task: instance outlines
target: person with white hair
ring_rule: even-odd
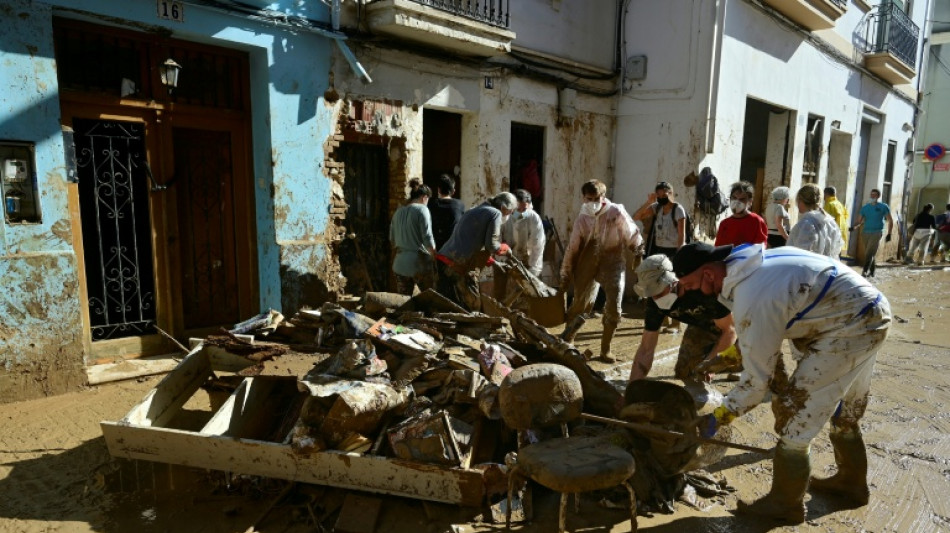
[[[573,285],[574,299],[567,313],[567,323],[561,337],[567,342],[573,342],[575,335],[585,322],[583,315],[591,310],[599,289],[602,285],[606,296],[603,318],[603,331],[601,339],[601,361],[613,362],[610,347],[612,338],[621,318],[621,301],[624,291],[626,264],[624,249],[636,251],[643,241],[640,231],[623,205],[613,203],[606,198],[606,186],[600,180],[592,179],[583,184],[581,191],[584,201],[579,215],[575,221],[561,267],[561,289],[566,291]]]
[[[511,192],[503,192],[464,213],[449,239],[441,248],[437,256],[440,266],[439,292],[474,311],[481,311],[481,300],[478,282],[480,269],[485,267],[492,255],[503,255],[509,252],[509,246],[501,242],[501,229],[504,218],[508,216],[517,208],[517,198]]]
[[[792,229],[787,245],[810,251],[834,259],[838,259],[843,243],[841,233],[837,222],[820,207],[821,197],[821,191],[817,185],[808,183],[802,186],[796,196],[796,201],[801,217]]]
[[[788,187],[781,186],[774,189],[771,194],[773,202],[766,209],[764,217],[767,225],[767,244],[768,248],[774,248],[785,246],[789,237],[790,219],[787,211],[787,207],[790,201],[790,191]]]

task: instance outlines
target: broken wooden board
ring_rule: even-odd
[[[296,380],[271,377],[248,377],[216,411],[207,413],[204,425],[197,430],[182,429],[173,423],[183,407],[212,373],[238,369],[249,362],[211,347],[199,347],[193,351],[120,421],[102,421],[101,426],[109,452],[113,457],[144,460],[268,477],[467,506],[480,506],[484,499],[484,479],[481,470],[427,464],[378,456],[326,451],[304,455],[296,453],[286,439],[273,433],[284,426],[279,419],[284,412],[291,409],[296,397]]]

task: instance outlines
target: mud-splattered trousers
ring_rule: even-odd
[[[604,326],[612,332],[619,324],[626,269],[624,250],[641,245],[643,237],[622,205],[607,201],[601,213],[595,216],[581,214],[575,222],[561,268],[561,280],[573,280],[574,299],[566,317],[569,328],[573,320],[591,309],[599,287],[603,286],[607,298],[603,319]]]
[[[856,428],[866,408],[875,357],[886,338],[891,319],[889,303],[880,292],[846,266],[834,260],[790,247],[763,251],[761,245],[738,248],[726,261],[727,273],[720,296],[724,304],[732,308],[743,359],[744,369],[740,382],[727,396],[724,405],[740,416],[760,403],[771,386],[776,430],[783,444],[790,448],[806,449],[827,421],[832,419],[837,429]],[[792,342],[797,366],[787,380],[781,364],[781,343],[786,338]]]

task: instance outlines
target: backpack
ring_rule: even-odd
[[[727,197],[720,191],[718,180],[714,175],[709,167],[702,168],[696,188],[696,204],[700,211],[705,214],[717,216],[723,212],[728,208],[729,204]]]
[[[685,222],[685,232],[684,245],[689,244],[695,241],[694,229],[692,220],[684,206]],[[647,247],[647,255],[652,255],[655,241],[656,229],[655,231],[656,221],[656,217],[660,215],[662,208],[658,206],[658,208],[654,215]],[[673,207],[670,214],[675,226],[676,221],[675,217],[676,209],[680,204],[673,202]]]

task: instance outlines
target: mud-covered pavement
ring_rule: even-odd
[[[0,406],[0,532],[153,532],[242,532],[256,522],[280,490],[283,482],[226,477],[222,474],[142,462],[115,462],[108,456],[97,422],[121,418],[157,381],[158,377],[103,386],[64,396]],[[925,268],[882,265],[874,281],[888,297],[896,317],[888,341],[877,359],[870,406],[862,425],[869,448],[871,504],[849,511],[831,497],[816,495],[807,497],[808,523],[787,530],[807,532],[915,532],[950,531],[950,265]],[[723,462],[708,469],[716,476],[724,476],[737,492],[720,500],[704,500],[710,507],[702,511],[678,502],[675,514],[639,518],[640,530],[662,532],[754,532],[775,529],[775,524],[732,515],[736,497],[752,498],[767,491],[771,478],[771,461],[758,454],[733,450]],[[384,532],[501,531],[504,527],[479,521],[480,511],[382,496],[384,503],[376,531]],[[332,526],[343,491],[304,486],[258,523],[258,532],[299,532],[316,530],[307,524],[310,511]],[[605,509],[589,496],[582,499],[580,513],[568,512],[568,529],[575,531],[629,531],[628,515],[622,510]],[[595,361],[592,365],[624,379],[643,327],[634,304],[629,306],[613,344],[621,362],[611,368]],[[773,418],[765,404],[735,422],[735,441],[762,447],[774,447]],[[514,530],[546,532],[556,531],[556,498],[538,490],[535,523]],[[677,336],[663,333],[654,375],[671,377]],[[826,431],[814,441],[813,471],[820,476],[830,472],[833,459]],[[591,320],[577,337],[578,346],[599,350],[599,320]],[[717,386],[725,393],[732,384],[720,381]]]

